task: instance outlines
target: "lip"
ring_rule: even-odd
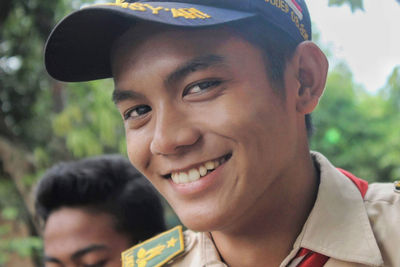
[[[228,153],[224,157],[229,156],[226,161],[211,172],[197,180],[192,182],[181,184],[175,184],[170,177],[168,181],[173,189],[179,194],[185,196],[194,196],[202,194],[206,191],[217,185],[223,176],[223,173],[227,165],[232,157],[232,154]],[[192,165],[197,167],[198,165]],[[186,168],[182,170],[187,170]],[[215,159],[222,158],[220,157]]]

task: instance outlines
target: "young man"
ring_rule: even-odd
[[[120,253],[131,246],[165,230],[162,205],[157,193],[150,184],[125,158],[115,155],[104,156],[84,159],[79,161],[60,163],[48,170],[37,186],[35,203],[37,214],[44,223],[43,235],[44,239],[44,266],[75,266],[112,267],[121,266]]]
[[[324,89],[328,66],[326,58],[319,48],[311,41],[311,26],[306,4],[301,0],[181,0],[174,2],[127,1],[91,6],[71,14],[56,27],[47,43],[45,59],[47,69],[54,78],[65,81],[83,81],[111,77],[115,80],[114,100],[124,120],[130,162],[146,176],[168,201],[189,230],[181,237],[177,228],[122,253],[125,266],[258,266],[400,266],[400,258],[396,248],[400,242],[397,225],[399,221],[400,196],[392,185],[368,185],[347,172],[335,169],[322,154],[308,152],[308,135],[310,131],[309,114],[314,110]]]

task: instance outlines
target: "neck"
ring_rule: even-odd
[[[246,213],[246,218],[241,218],[231,227],[227,229],[222,229],[211,233],[215,244],[222,258],[230,267],[243,266],[265,266],[266,261],[271,266],[278,266],[290,252],[297,237],[300,233],[306,220],[314,204],[317,193],[318,183],[318,173],[314,166],[310,155],[298,159],[300,164],[295,168],[295,172],[289,175],[287,174],[279,178],[271,187],[262,199],[259,200],[260,205],[254,207]]]

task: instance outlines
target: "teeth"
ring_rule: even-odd
[[[200,178],[200,174],[198,170],[194,169],[191,169],[189,172],[189,180],[191,181],[195,181],[199,179]]]
[[[214,163],[214,168],[216,168],[220,165],[219,161],[215,160]]]
[[[207,170],[213,170],[214,168],[214,162],[213,161],[209,161],[205,163],[205,166]]]
[[[206,167],[202,165],[202,166],[199,167],[199,172],[201,176],[205,176],[207,173],[207,168]]]
[[[179,184],[180,183],[179,174],[177,173],[173,173],[172,172],[171,177],[174,182],[175,183]]]
[[[171,177],[174,183],[178,184],[182,184],[196,181],[197,180],[206,175],[208,171],[211,171],[215,169],[226,161],[225,158],[222,158],[218,160],[208,161],[202,165],[198,166],[200,167],[190,169],[188,172],[179,172],[171,173]]]
[[[179,178],[178,179],[178,183],[185,183],[189,182],[189,181],[188,177],[189,178],[187,173],[183,172],[182,172],[178,174]]]

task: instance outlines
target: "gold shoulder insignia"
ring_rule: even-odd
[[[400,193],[400,181],[396,181],[395,183],[394,181],[394,191],[398,193]]]
[[[163,265],[179,254],[184,251],[184,246],[183,237],[182,226],[177,226],[152,238],[139,244],[134,246],[126,251],[122,252],[122,267],[158,267]]]

